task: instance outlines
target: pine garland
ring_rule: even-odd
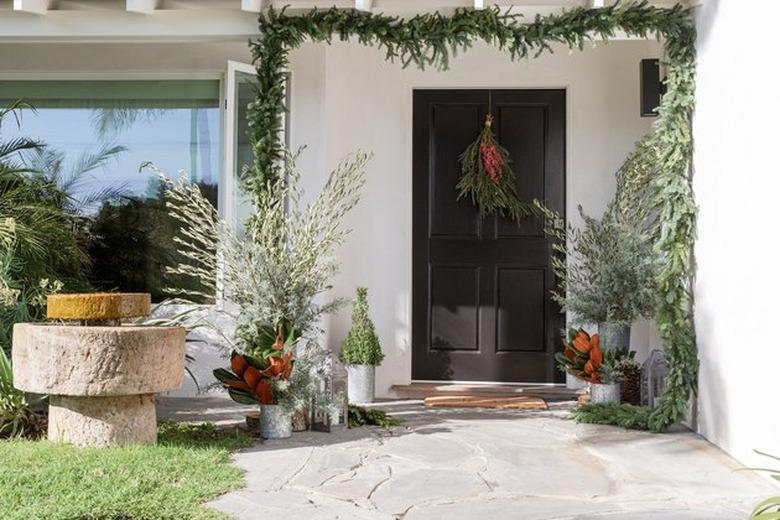
[[[381,410],[373,408],[367,408],[352,404],[348,404],[348,428],[356,428],[364,426],[378,426],[382,428],[388,429],[402,425],[404,421],[392,416]]]
[[[659,282],[656,322],[671,370],[658,409],[612,407],[601,409],[598,416],[583,413],[580,419],[661,430],[685,417],[689,398],[695,392],[698,365],[692,316],[692,250],[695,233],[696,210],[691,187],[690,164],[692,151],[691,118],[694,104],[695,30],[688,10],[679,5],[667,9],[650,6],[644,1],[628,1],[597,9],[575,8],[556,15],[538,16],[527,24],[521,15],[502,11],[497,7],[481,10],[458,9],[451,17],[436,13],[420,14],[407,19],[353,10],[313,10],[296,17],[272,8],[258,17],[259,37],[250,43],[258,78],[257,96],[249,107],[250,137],[254,154],[254,166],[239,173],[242,187],[255,200],[264,189],[268,180],[279,176],[283,162],[282,123],[289,52],[307,40],[330,43],[335,36],[344,41],[351,39],[383,49],[387,60],[424,68],[448,69],[450,57],[471,47],[475,41],[483,41],[507,52],[514,60],[553,51],[553,44],[582,49],[587,41],[612,39],[618,30],[631,37],[657,37],[665,40],[667,59],[667,86],[653,133],[641,143],[618,174],[617,204],[630,212],[647,227],[664,262]]]
[[[613,425],[631,429],[644,430],[650,429],[652,411],[646,407],[638,406],[625,403],[601,403],[599,404],[585,404],[572,411],[572,417],[578,422]]]
[[[483,129],[475,141],[470,144],[459,158],[462,168],[462,174],[456,186],[459,200],[463,198],[470,198],[472,203],[479,208],[480,215],[484,217],[498,213],[519,223],[522,218],[532,214],[532,204],[520,202],[516,189],[516,178],[509,164],[508,152],[496,140],[492,130],[493,116],[488,114]]]

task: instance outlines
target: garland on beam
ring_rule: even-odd
[[[582,50],[586,42],[612,39],[618,31],[639,38],[653,36],[665,39],[668,64],[667,88],[654,130],[638,147],[618,173],[617,206],[647,227],[665,264],[659,278],[656,323],[664,344],[670,371],[659,407],[654,410],[588,405],[577,410],[575,419],[659,430],[685,418],[689,397],[695,392],[698,366],[693,327],[691,290],[692,268],[691,256],[695,232],[696,210],[691,187],[690,166],[692,147],[690,126],[694,101],[695,31],[688,10],[678,5],[671,8],[655,8],[642,1],[629,1],[598,9],[576,8],[556,15],[538,16],[527,24],[521,15],[503,12],[497,7],[481,10],[457,9],[451,17],[432,12],[405,19],[355,10],[330,9],[310,11],[295,17],[272,8],[259,16],[259,37],[250,43],[258,79],[257,97],[249,106],[250,137],[254,154],[254,165],[240,173],[241,186],[253,199],[265,188],[269,179],[279,175],[284,153],[282,131],[289,51],[308,41],[330,43],[335,36],[343,41],[351,40],[382,49],[387,60],[399,62],[404,67],[447,69],[451,58],[481,40],[510,54],[513,60],[553,51],[555,43]]]

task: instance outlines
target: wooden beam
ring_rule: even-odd
[[[269,7],[269,0],[241,0],[241,11],[253,12],[258,13]]]
[[[126,11],[131,12],[145,14],[151,14],[158,9],[161,3],[161,0],[126,0]]]
[[[362,11],[370,11],[372,8],[373,0],[355,0],[355,9]]]
[[[53,0],[13,0],[13,10],[16,11],[43,15],[47,14],[48,10],[53,6]]]

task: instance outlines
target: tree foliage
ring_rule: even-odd
[[[577,320],[590,323],[609,322],[628,326],[639,317],[651,318],[655,305],[655,286],[657,271],[657,257],[649,240],[637,226],[619,221],[612,209],[607,210],[600,220],[587,216],[579,206],[579,212],[585,224],[581,229],[565,223],[561,217],[545,206],[537,202],[537,206],[545,216],[545,232],[553,238],[552,267],[558,281],[558,286],[553,292],[553,299],[566,311],[574,314]]]
[[[69,195],[54,182],[23,162],[23,154],[37,152],[43,147],[40,143],[26,138],[2,139],[3,124],[20,124],[20,110],[29,106],[20,101],[0,110],[0,348],[10,350],[13,323],[24,321],[37,321],[44,317],[45,298],[48,293],[62,289],[81,290],[88,286],[85,273],[90,261],[84,249],[85,237],[80,217],[73,212]]]
[[[62,191],[56,183],[42,176],[23,162],[22,154],[41,149],[41,143],[25,138],[16,138],[4,142],[2,138],[2,127],[11,118],[16,118],[15,123],[20,124],[19,109],[28,106],[21,102],[16,102],[9,107],[0,110],[0,224],[0,237],[5,247],[11,248],[17,261],[15,265],[20,269],[13,274],[20,283],[36,285],[44,278],[60,280],[72,289],[86,287],[85,269],[90,261],[83,248],[83,235],[78,217],[70,210],[68,194]]]
[[[689,398],[696,389],[698,366],[692,317],[692,249],[695,233],[696,210],[693,198],[689,168],[692,153],[691,118],[694,104],[695,30],[688,10],[679,5],[669,8],[652,7],[644,1],[627,1],[597,9],[577,8],[527,21],[520,15],[494,8],[481,10],[457,9],[452,16],[426,12],[407,19],[353,10],[314,10],[298,16],[288,16],[285,11],[270,9],[258,17],[260,36],[250,43],[258,79],[257,97],[249,106],[250,137],[254,154],[254,164],[239,175],[243,187],[255,200],[262,195],[267,179],[279,177],[284,151],[281,139],[289,52],[307,40],[329,43],[335,37],[377,47],[384,51],[386,59],[407,66],[447,68],[450,58],[481,40],[507,52],[514,60],[553,51],[555,44],[582,49],[586,42],[613,38],[619,30],[632,37],[656,37],[665,39],[667,67],[666,89],[654,130],[638,147],[618,174],[617,206],[646,229],[662,261],[657,281],[655,317],[670,369],[660,406],[650,413],[640,408],[626,412],[634,415],[635,421],[626,421],[611,408],[602,414],[605,421],[661,430],[685,417]]]

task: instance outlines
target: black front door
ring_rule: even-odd
[[[565,195],[565,90],[418,90],[414,92],[413,137],[413,379],[512,382],[552,382],[562,379],[553,362],[564,320],[549,294],[555,280],[549,262],[550,246],[539,217],[530,217],[518,225],[504,218],[481,218],[470,200],[457,201],[456,185],[461,172],[458,157],[481,131],[487,112],[494,116],[493,128],[500,143],[508,150],[517,181],[517,192],[523,200],[541,199],[563,215]]]

